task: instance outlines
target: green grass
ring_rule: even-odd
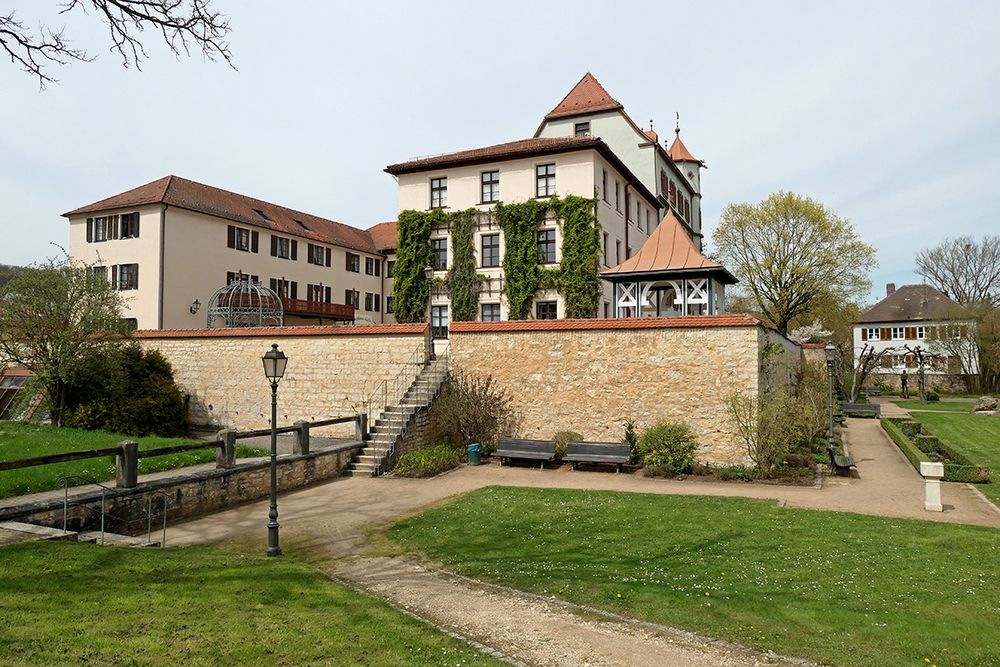
[[[901,400],[895,402],[900,407],[909,410],[921,410],[940,411],[964,413],[970,413],[976,401],[942,401],[923,403],[918,400]]]
[[[924,657],[938,665],[1000,665],[1000,581],[1000,531],[985,528],[827,512],[778,508],[774,503],[741,499],[488,487],[390,527],[389,536],[406,547],[440,561],[460,573],[769,650],[827,663],[850,665],[924,665]]]
[[[996,503],[1000,503],[1000,435],[1000,417],[965,414],[951,414],[920,412],[913,412],[910,417],[922,424],[945,444],[955,449],[976,464],[989,466],[992,470],[990,483],[976,486]]]
[[[112,447],[124,440],[138,440],[140,450],[158,448],[196,442],[192,439],[173,439],[154,436],[139,438],[110,433],[4,421],[0,421],[0,461],[13,460],[66,452]],[[60,488],[59,478],[74,475],[98,481],[107,481],[115,478],[115,457],[102,457],[12,470],[0,472],[0,498],[21,495]],[[143,474],[214,461],[215,448],[201,450],[139,460],[139,473]],[[237,447],[237,457],[265,456],[267,452],[260,449]],[[86,484],[84,480],[71,480],[71,485]]]
[[[339,584],[288,556],[277,558],[241,555],[211,548],[155,549],[136,550],[65,542],[31,542],[0,548],[0,665],[308,665],[499,665],[497,661],[379,601]]]

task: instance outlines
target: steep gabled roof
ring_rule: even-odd
[[[337,222],[247,196],[171,175],[113,196],[73,210],[62,215],[68,217],[151,204],[164,204],[290,235],[371,252],[376,250],[371,237],[366,231]]]
[[[867,310],[858,318],[858,323],[883,323],[917,321],[936,321],[963,318],[962,306],[937,289],[928,285],[914,284],[902,286]]]
[[[378,223],[367,230],[376,248],[381,251],[395,250],[398,242],[397,221]]]
[[[684,227],[672,210],[668,209],[667,214],[636,254],[617,266],[603,271],[601,275],[609,279],[642,274],[660,274],[688,272],[701,270],[722,274],[723,281],[732,284],[738,281],[722,265],[706,258],[695,246]]]
[[[676,162],[693,162],[703,166],[705,162],[693,156],[681,140],[679,135],[680,129],[679,127],[675,129],[675,138],[668,151],[668,155]]]
[[[624,110],[623,105],[612,97],[590,72],[587,72],[555,108],[545,116],[546,120],[602,111],[613,110]]]

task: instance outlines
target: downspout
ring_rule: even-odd
[[[165,213],[168,205],[163,204],[160,213],[160,229],[159,252],[159,274],[158,297],[158,318],[157,329],[163,329],[164,301],[165,251]]]
[[[628,227],[629,217],[629,183],[626,181],[624,190],[625,196],[625,215],[623,220],[624,222],[624,239],[626,255],[626,260],[630,259],[629,242],[629,231]]]

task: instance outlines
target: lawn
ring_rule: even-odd
[[[990,483],[975,486],[996,503],[1000,503],[1000,417],[965,414],[951,414],[920,412],[912,412],[911,417],[924,425],[929,432],[936,436],[944,443],[959,451],[976,464],[990,466],[992,470]]]
[[[909,410],[923,410],[940,411],[964,413],[970,413],[975,404],[975,401],[940,401],[923,403],[918,400],[901,400],[895,401],[899,407]]]
[[[375,599],[353,591],[287,555],[280,558],[241,555],[211,548],[143,549],[116,548],[67,542],[29,542],[2,548],[0,558],[0,664],[71,665],[312,665],[499,665],[497,661]]]
[[[124,440],[134,440],[139,442],[140,449],[151,449],[195,442],[191,439],[174,439],[155,437],[136,438],[119,434],[4,421],[0,421],[0,461],[27,458],[58,453],[112,447]],[[60,488],[60,477],[75,475],[98,481],[107,481],[115,478],[115,457],[102,457],[0,472],[0,498]],[[210,448],[159,457],[144,458],[139,461],[139,474],[182,467],[215,460],[215,450]],[[237,447],[237,457],[265,456],[269,452],[259,449]],[[71,480],[71,485],[85,484],[85,480]]]
[[[459,573],[756,647],[833,665],[1000,665],[1000,577],[1000,531],[985,528],[776,507],[775,503],[741,499],[488,487],[390,527],[389,536],[405,548],[429,556]]]

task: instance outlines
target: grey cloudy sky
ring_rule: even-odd
[[[678,110],[686,145],[710,166],[703,178],[703,211],[709,235],[726,203],[760,200],[779,188],[809,195],[851,220],[863,238],[880,250],[873,295],[881,294],[885,281],[913,282],[912,255],[950,235],[1000,233],[1000,41],[1000,2],[658,2],[654,3],[606,2],[279,2],[214,0],[232,21],[231,46],[238,71],[195,57],[176,59],[148,32],[144,71],[126,70],[109,50],[104,28],[95,15],[76,13],[54,20],[98,61],[71,65],[54,72],[61,82],[40,93],[35,80],[0,62],[0,263],[26,264],[54,255],[67,238],[63,212],[172,173],[363,228],[396,217],[395,182],[382,168],[411,157],[476,147],[531,136],[544,116],[589,69],[641,126],[653,119],[661,136],[668,135]],[[55,15],[56,0],[0,0],[0,11],[11,5],[30,26]]]

